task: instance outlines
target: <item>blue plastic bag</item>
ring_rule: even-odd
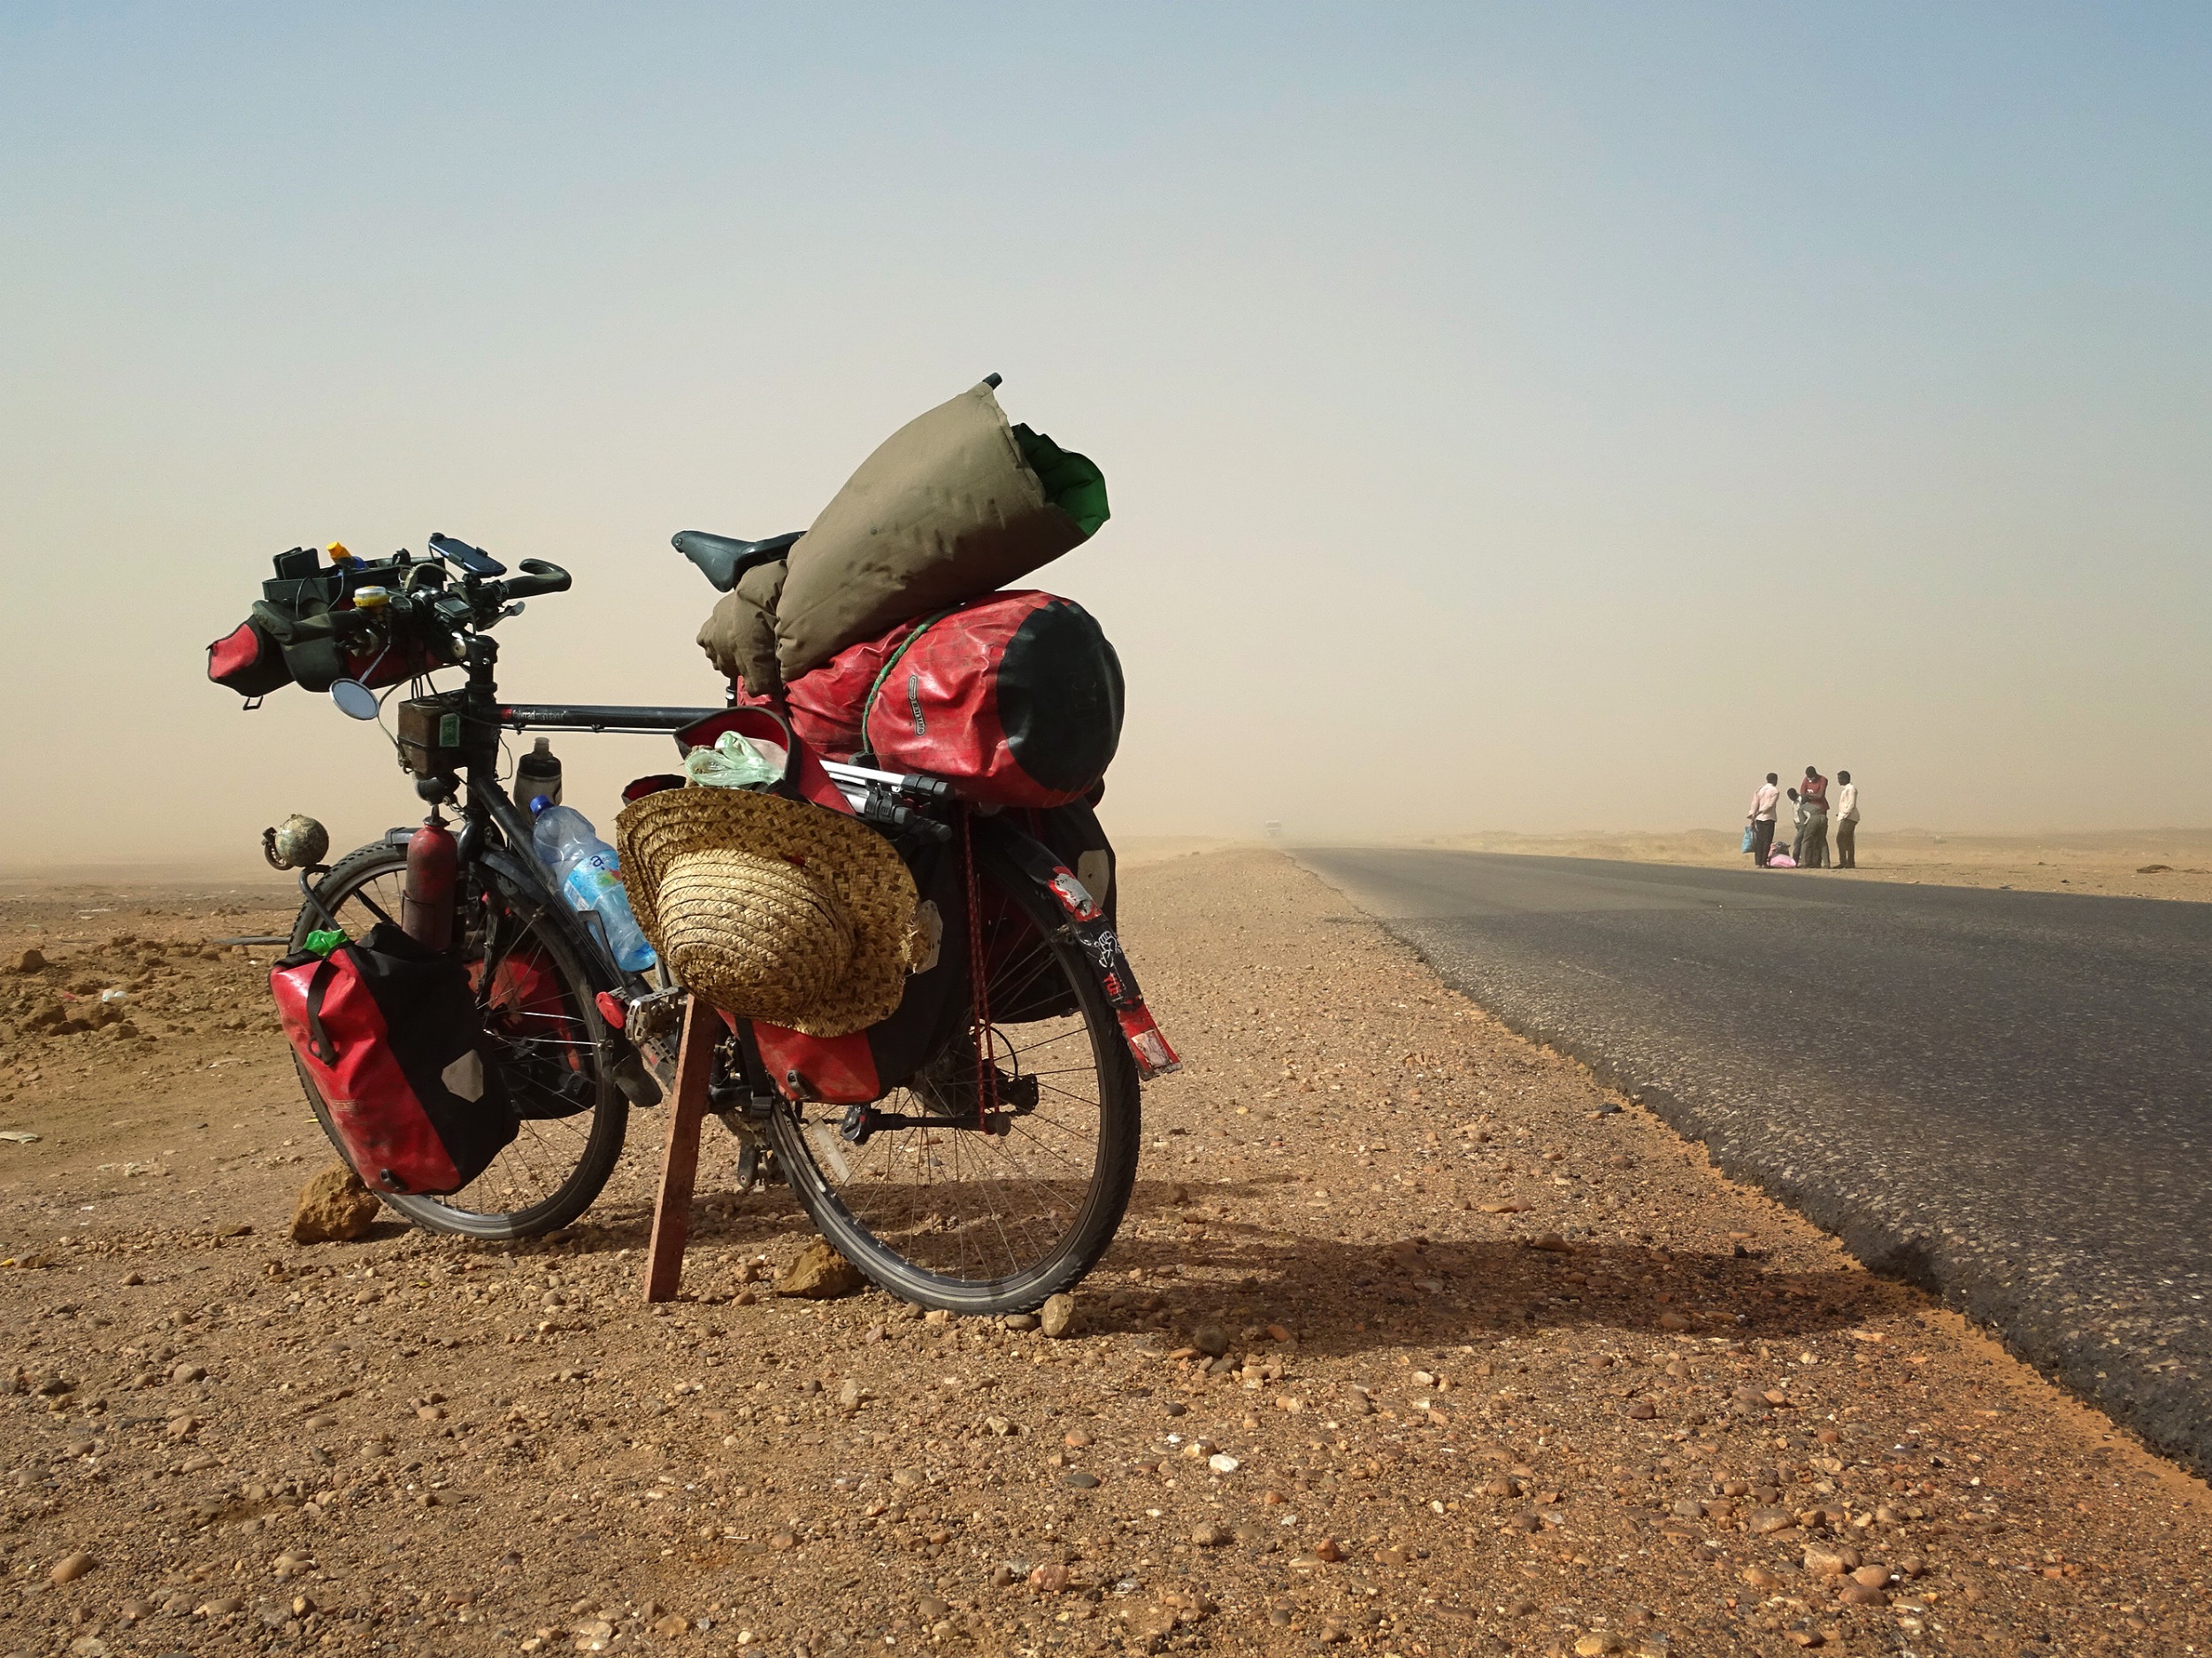
[[[1753,848],[1755,841],[1755,827],[1752,823],[1747,822],[1742,837],[1740,851],[1743,853],[1749,853]]]

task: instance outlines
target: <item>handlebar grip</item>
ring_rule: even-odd
[[[526,558],[520,562],[521,575],[506,579],[502,585],[503,596],[508,601],[568,590],[572,584],[571,572],[549,562],[534,558]]]

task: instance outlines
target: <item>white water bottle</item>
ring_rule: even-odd
[[[534,838],[537,857],[550,869],[564,896],[579,911],[594,911],[600,917],[617,963],[626,972],[641,972],[654,964],[657,956],[636,923],[620,879],[616,851],[598,837],[590,821],[572,807],[555,806],[538,815]]]

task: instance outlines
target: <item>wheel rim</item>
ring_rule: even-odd
[[[464,943],[464,956],[484,1016],[487,1034],[521,1117],[516,1137],[467,1187],[439,1197],[396,1196],[386,1200],[415,1217],[465,1230],[526,1228],[534,1217],[560,1206],[585,1163],[602,1117],[611,1108],[615,1094],[602,1062],[593,1018],[579,1005],[562,948],[533,925],[493,941],[489,993],[485,988],[487,963],[480,922]],[[405,873],[403,856],[348,884],[330,910],[349,938],[361,938],[378,919],[363,895],[391,917],[399,916]],[[490,902],[503,905],[495,888]]]
[[[997,895],[984,915],[987,1006],[1033,1012],[1040,1002],[1073,1003],[1073,1011],[989,1025],[1002,1133],[938,1126],[879,1131],[859,1145],[844,1137],[847,1107],[782,1104],[784,1155],[805,1158],[804,1176],[882,1253],[951,1292],[1001,1289],[1056,1266],[1102,1196],[1109,1068],[1091,999],[1078,991],[1080,965],[1046,940],[1021,911]],[[965,1032],[910,1082],[874,1104],[878,1113],[977,1119],[981,1110],[973,1019]]]

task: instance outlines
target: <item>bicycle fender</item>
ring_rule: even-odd
[[[1049,849],[1000,817],[977,819],[974,833],[997,848],[1056,905],[1065,918],[1063,927],[1097,979],[1119,1023],[1141,1081],[1179,1071],[1181,1063],[1147,1008],[1140,986],[1117,933],[1100,902]]]

